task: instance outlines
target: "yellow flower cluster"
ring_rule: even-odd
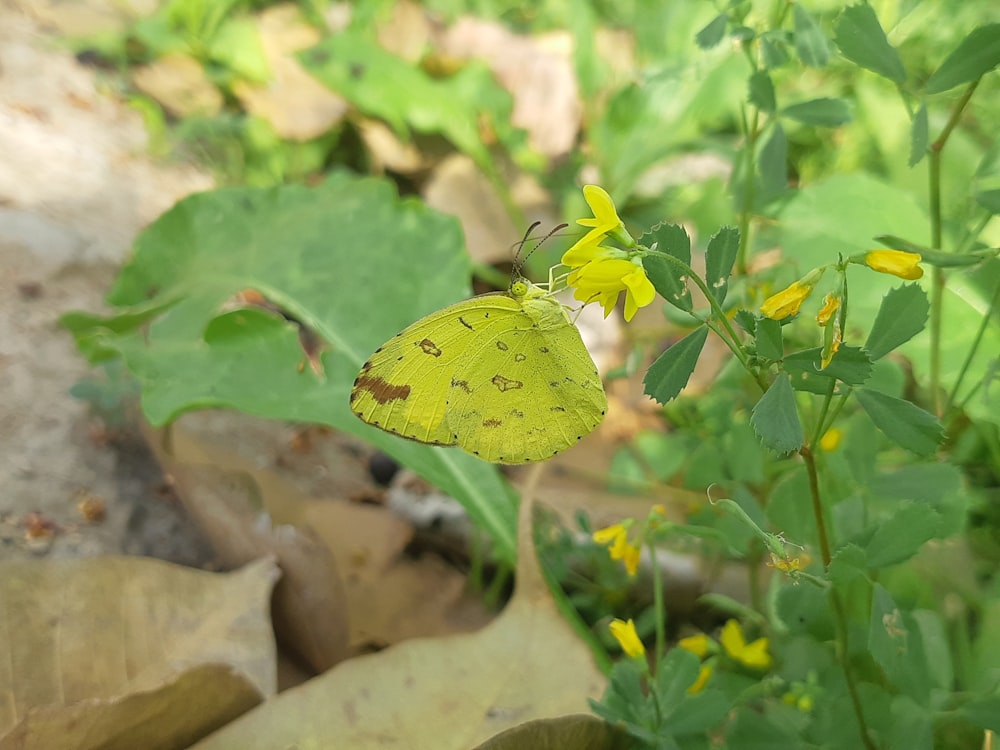
[[[769,640],[765,637],[759,638],[748,644],[740,623],[731,618],[724,626],[720,634],[718,643],[704,633],[686,637],[679,641],[677,646],[698,656],[703,662],[698,678],[687,691],[693,693],[700,691],[708,681],[716,665],[715,656],[721,653],[733,661],[750,670],[763,671],[770,669],[772,661],[769,651]]]
[[[598,185],[586,185],[583,190],[585,198],[593,213],[593,218],[578,220],[578,224],[592,229],[562,256],[561,263],[572,269],[567,280],[568,286],[575,287],[574,298],[587,304],[596,300],[601,304],[607,317],[616,304],[621,292],[625,292],[625,320],[630,321],[640,307],[650,304],[655,297],[654,287],[646,276],[636,242],[626,231],[609,194]],[[610,239],[624,245],[626,250],[601,244]]]
[[[594,532],[592,538],[595,543],[609,546],[609,554],[613,560],[622,560],[629,576],[635,576],[638,570],[641,548],[639,544],[630,542],[628,538],[628,528],[631,524],[631,520],[623,523],[617,523]]]

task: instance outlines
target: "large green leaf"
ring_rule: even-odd
[[[908,284],[891,290],[884,298],[864,348],[872,360],[879,359],[906,342],[922,331],[928,318],[930,305],[926,293],[918,284]]]
[[[675,398],[686,385],[696,365],[707,338],[708,328],[701,326],[665,351],[650,367],[644,380],[644,392],[663,404]]]
[[[878,428],[897,444],[919,455],[930,455],[935,451],[943,436],[942,426],[935,417],[912,403],[877,391],[862,388],[854,391],[861,405]]]
[[[765,447],[779,454],[785,454],[798,450],[802,445],[804,440],[802,427],[798,415],[794,393],[787,373],[780,373],[752,411],[751,425]]]
[[[148,227],[137,240],[134,259],[121,270],[108,301],[119,310],[108,319],[68,318],[75,336],[97,351],[118,350],[142,386],[142,407],[151,422],[162,425],[188,410],[225,406],[263,417],[330,425],[368,440],[458,499],[494,539],[500,556],[509,561],[514,557],[515,501],[495,468],[453,448],[435,448],[405,441],[360,422],[348,408],[350,388],[358,370],[373,350],[412,321],[467,295],[470,266],[457,222],[411,200],[400,200],[389,182],[336,175],[319,187],[290,186],[272,189],[223,189],[186,198]],[[255,289],[325,343],[321,376],[299,363],[304,359],[297,326],[282,317],[260,310],[224,311],[225,302],[244,289]],[[147,317],[134,312],[152,308],[161,310],[144,331],[138,327]]]

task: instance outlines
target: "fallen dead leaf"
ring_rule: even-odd
[[[425,7],[411,0],[401,0],[393,5],[391,14],[387,19],[377,25],[377,36],[380,46],[411,63],[418,63],[426,51],[431,37],[431,25]]]
[[[268,121],[279,136],[290,140],[305,141],[318,137],[336,125],[346,114],[348,107],[343,98],[326,88],[306,72],[294,56],[295,52],[316,45],[320,39],[320,32],[304,20],[297,6],[286,4],[272,7],[258,13],[255,18],[264,51],[271,73],[270,79],[264,86],[240,80],[234,84],[233,91],[248,111]]]
[[[557,611],[539,571],[531,542],[531,501],[522,502],[519,536],[518,586],[512,601],[498,619],[478,632],[444,638],[411,640],[373,655],[353,659],[299,687],[287,691],[194,746],[195,750],[219,750],[237,747],[248,750],[282,747],[324,747],[334,745],[356,749],[396,747],[466,750],[506,729],[528,721],[587,711],[587,698],[596,698],[605,686],[604,678],[593,663],[591,653]]]
[[[625,732],[614,727],[593,715],[580,714],[528,722],[507,730],[478,746],[475,750],[522,750],[527,747],[533,750],[562,750],[582,748],[589,750],[626,750],[634,746],[634,741]]]
[[[0,621],[6,629],[0,641],[0,733],[6,732],[0,747],[51,750],[116,747],[180,748],[276,692],[276,657],[268,612],[271,589],[279,574],[270,560],[261,560],[230,574],[208,573],[146,558],[100,557],[0,563]]]
[[[533,38],[514,34],[496,22],[464,16],[448,28],[441,42],[441,53],[465,59],[474,58],[484,60],[513,98],[512,124],[528,131],[530,146],[548,157],[558,157],[568,153],[574,146],[584,111],[570,55],[558,55]]]
[[[305,455],[291,449],[279,454],[272,465],[260,460],[286,444],[286,427],[226,411],[187,415],[173,426],[171,471],[181,477],[181,501],[227,560],[236,565],[240,558],[269,551],[277,555],[289,581],[278,584],[275,594],[275,620],[282,643],[315,643],[315,652],[306,659],[319,672],[333,666],[320,658],[342,660],[349,650],[384,646],[412,637],[468,632],[488,622],[494,614],[466,590],[465,576],[430,554],[415,559],[402,554],[414,536],[411,525],[386,508],[347,502],[342,497],[356,495],[371,482],[357,456],[338,449],[337,435],[314,441],[312,450]],[[280,541],[291,534],[299,542],[287,551]],[[310,612],[304,608],[308,602],[317,608]]]
[[[47,27],[56,29],[62,36],[82,38],[121,33],[139,18],[152,14],[158,6],[157,0],[85,0],[68,3],[57,0],[18,0],[16,4]]]
[[[458,218],[462,224],[468,250],[474,262],[487,264],[513,261],[518,242],[526,227],[516,225],[506,210],[494,187],[470,158],[463,154],[451,154],[442,160],[435,168],[424,190],[423,199],[430,206]],[[533,178],[523,174],[516,174],[507,178],[511,199],[525,215],[528,220],[539,220],[548,225],[554,224],[549,197]]]
[[[136,69],[132,75],[134,85],[141,91],[157,101],[170,113],[179,117],[195,115],[212,116],[220,113],[223,103],[222,94],[208,78],[201,64],[190,56],[174,52],[164,56],[149,64]]]
[[[343,592],[331,554],[310,531],[289,525],[272,525],[272,518],[263,506],[259,486],[247,472],[227,470],[225,463],[216,464],[214,451],[223,452],[222,446],[200,443],[175,423],[169,434],[146,429],[146,439],[165,472],[172,477],[175,491],[187,511],[209,540],[220,559],[227,565],[235,566],[265,554],[275,555],[284,575],[275,590],[273,612],[275,631],[282,642],[316,671],[323,671],[347,656],[347,626]]]

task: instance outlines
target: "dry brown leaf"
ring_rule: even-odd
[[[221,750],[236,747],[246,750],[270,750],[277,747],[325,747],[333,745],[360,750],[403,746],[409,749],[464,750],[522,722],[588,711],[587,699],[599,696],[605,683],[588,650],[557,611],[541,577],[531,542],[531,502],[527,495],[522,503],[518,535],[520,548],[517,589],[511,602],[498,619],[475,634],[408,641],[373,655],[352,659],[306,684],[287,691],[194,746],[195,750]]]
[[[344,595],[332,556],[322,543],[308,530],[289,525],[273,526],[254,477],[242,471],[227,471],[225,462],[215,463],[225,450],[220,444],[199,443],[176,423],[170,433],[170,450],[166,449],[163,432],[147,431],[147,441],[167,474],[172,477],[177,494],[189,514],[200,527],[221,559],[228,565],[235,566],[265,554],[274,554],[284,574],[274,593],[274,623],[279,639],[315,670],[323,671],[347,656],[347,627]]]
[[[508,262],[513,260],[517,241],[523,234],[525,227],[515,225],[492,185],[470,158],[463,154],[451,154],[442,160],[435,168],[424,190],[424,200],[430,206],[458,218],[462,224],[469,254],[476,263]],[[539,220],[550,226],[554,223],[549,198],[534,179],[524,174],[511,175],[507,180],[512,201],[521,209],[529,220]]]
[[[382,121],[366,118],[356,114],[354,119],[355,123],[372,159],[372,171],[383,172],[387,169],[403,174],[414,174],[427,169],[431,162],[431,158],[421,152],[413,142],[400,139],[392,129]]]
[[[579,748],[590,750],[626,750],[634,746],[634,741],[623,731],[592,715],[578,714],[528,722],[508,730],[480,745],[475,750],[552,750],[571,750]]]
[[[201,64],[190,56],[173,52],[149,64],[136,69],[132,75],[134,85],[141,91],[156,100],[171,114],[181,117],[193,115],[212,116],[220,113],[223,103],[223,97],[217,88],[207,77]]]
[[[267,84],[260,85],[240,80],[234,84],[233,91],[248,111],[268,121],[278,135],[289,140],[304,141],[318,137],[336,125],[347,112],[348,107],[344,99],[324,86],[306,72],[293,54],[316,44],[321,40],[319,31],[306,23],[296,5],[286,4],[267,9],[254,16],[264,51],[272,75]]]
[[[262,560],[230,574],[213,574],[146,558],[100,557],[0,563],[0,622],[6,627],[0,642],[0,733],[19,725],[11,737],[35,739],[60,736],[56,729],[76,720],[111,734],[100,737],[64,737],[68,744],[32,744],[39,749],[101,747],[129,727],[111,720],[127,707],[163,716],[155,731],[170,739],[173,724],[189,741],[239,713],[276,689],[275,647],[268,614],[270,591],[279,574],[272,561]],[[204,701],[201,714],[183,707],[189,699],[177,686],[207,684],[231,686],[234,696]],[[184,745],[138,743],[132,747],[180,747]],[[214,670],[190,672],[207,664],[217,664]],[[8,737],[0,747],[21,747]],[[168,713],[175,708],[189,714],[186,718]]]
[[[336,645],[336,662],[345,657],[349,646],[384,646],[410,637],[469,632],[493,618],[481,602],[467,593],[464,575],[432,557],[410,559],[402,554],[414,533],[409,524],[385,508],[361,505],[328,497],[357,494],[371,483],[356,456],[337,449],[337,436],[314,441],[309,453],[277,452],[288,430],[278,424],[222,411],[188,415],[173,426],[173,462],[170,466],[180,482],[181,499],[231,565],[250,554],[276,553],[289,580],[278,585],[275,594],[275,620],[282,643],[316,643],[307,661],[319,672],[333,665],[320,660],[326,644]],[[281,531],[259,521],[267,516]],[[290,536],[297,542],[286,545],[281,541]],[[260,459],[275,454],[273,464]],[[304,609],[311,601],[316,609]]]
[[[409,62],[417,64],[427,49],[431,36],[431,24],[424,6],[410,0],[399,0],[392,8],[391,14],[385,21],[378,24],[377,36],[380,46]]]
[[[150,15],[155,11],[158,5],[158,0],[75,0],[69,3],[59,0],[17,0],[16,4],[47,27],[55,29],[63,36],[82,38],[122,33],[139,18]]]
[[[108,699],[89,699],[64,707],[49,706],[30,711],[23,721],[9,734],[0,739],[0,750],[181,750],[235,719],[261,701],[261,696],[246,676],[223,664],[204,664],[187,669],[159,688]]]
[[[465,59],[474,58],[484,60],[513,98],[512,124],[528,131],[530,146],[549,157],[558,157],[567,153],[574,147],[583,111],[582,103],[570,56],[557,54],[535,39],[514,34],[496,22],[464,16],[448,29],[441,43],[441,51],[445,54]]]

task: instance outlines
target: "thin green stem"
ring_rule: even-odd
[[[995,288],[988,307],[985,312],[979,327],[954,384],[948,395],[946,405],[946,413],[952,409],[959,390],[972,362],[1000,299],[1000,281]]]
[[[970,84],[953,109],[948,121],[937,139],[930,145],[928,159],[929,192],[931,231],[931,248],[942,251],[943,239],[941,201],[941,162],[943,149],[977,87],[980,78]],[[943,409],[941,398],[941,333],[943,314],[943,298],[946,280],[943,269],[935,267],[932,273],[929,332],[931,349],[929,358],[931,399],[935,413],[941,417]]]
[[[760,113],[755,107],[749,124],[744,120],[746,131],[745,136],[746,140],[744,160],[744,180],[742,202],[739,218],[739,230],[740,234],[736,265],[738,274],[743,275],[747,274],[747,261],[750,233],[750,228],[755,194],[754,171],[754,154],[758,135],[759,119]]]
[[[808,444],[814,446],[818,444],[825,431],[823,427],[832,402],[836,384],[836,379],[830,379],[820,410],[820,413],[816,421],[812,437]]]
[[[761,374],[754,371],[749,364],[749,358],[723,309],[706,283],[690,266],[674,256],[657,250],[647,250],[648,254],[653,254],[665,259],[672,264],[681,269],[685,276],[696,284],[709,303],[715,320],[725,330],[725,336],[720,328],[710,320],[706,321],[706,325],[724,341],[748,372],[752,374],[762,390],[766,391],[767,385]]]
[[[877,750],[870,736],[849,658],[847,617],[841,600],[837,591],[831,587],[830,596],[837,628],[837,648],[838,656],[851,699],[853,709],[859,727],[862,743],[867,750]],[[809,446],[805,446],[798,451],[806,464],[813,510],[824,568],[828,571],[832,558],[820,492],[815,456]]]
[[[656,556],[656,545],[651,539],[648,543],[653,582],[655,636],[655,664],[659,665],[665,653],[666,641],[666,612],[664,604],[663,592],[660,568]]]

